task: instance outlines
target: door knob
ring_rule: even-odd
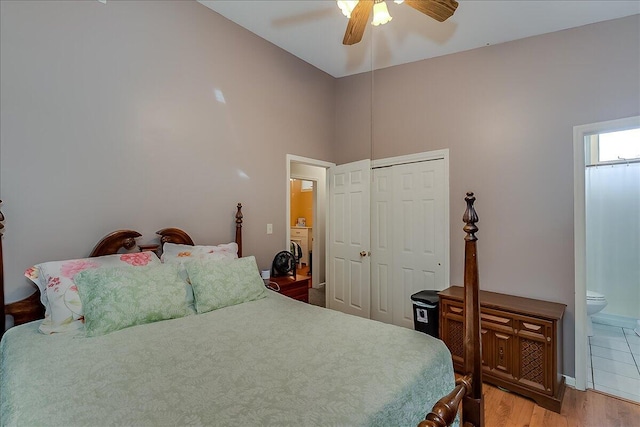
[[[360,254],[361,257],[365,257],[369,255],[370,257],[371,253],[366,251],[361,251]]]

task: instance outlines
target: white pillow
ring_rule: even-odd
[[[222,259],[237,259],[238,245],[234,242],[230,243],[213,246],[192,245],[185,245],[170,243],[163,244],[163,252],[161,258],[162,262],[182,262],[188,259],[211,259],[215,260]]]

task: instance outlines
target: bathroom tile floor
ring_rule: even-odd
[[[640,403],[640,337],[631,329],[593,323],[594,336],[589,337],[589,367],[587,381],[587,386],[596,390]]]

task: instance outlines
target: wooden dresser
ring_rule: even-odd
[[[564,377],[558,372],[562,365],[562,320],[566,305],[562,304],[485,291],[480,291],[482,346],[483,381],[531,398],[544,408],[560,413],[564,390]],[[439,293],[440,299],[440,338],[445,342],[452,354],[455,371],[462,373],[464,352],[463,343],[464,338],[463,287],[453,286]]]
[[[309,276],[298,274],[294,280],[294,276],[272,277],[268,281],[277,283],[280,287],[280,293],[289,297],[295,299],[308,303],[309,301],[309,284],[312,276]]]

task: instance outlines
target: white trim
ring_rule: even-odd
[[[290,179],[295,179],[302,180],[318,182],[318,177],[316,177],[308,175],[293,173],[295,174],[291,174]]]
[[[586,236],[585,201],[585,137],[594,134],[613,131],[630,129],[640,127],[640,115],[616,120],[588,124],[574,127],[573,136],[574,168],[574,259],[575,281],[575,387],[579,390],[586,390],[587,366],[586,360],[587,350],[586,325],[587,321],[586,308]]]
[[[638,319],[626,316],[619,315],[602,312],[592,315],[592,322],[595,324],[600,324],[618,327],[620,328],[633,329],[638,326]]]
[[[563,375],[565,379],[565,385],[574,388],[576,388],[576,379],[572,377],[565,375]]]
[[[284,250],[288,250],[288,243],[290,240],[290,216],[291,208],[290,204],[291,200],[290,182],[291,176],[291,168],[290,166],[292,162],[321,167],[328,168],[336,165],[333,163],[309,158],[290,154],[286,154],[286,197],[285,210],[286,208],[285,217],[285,233]],[[317,178],[304,178],[307,179],[317,181]],[[303,178],[297,175],[296,178]]]
[[[321,167],[327,169],[336,165],[334,163],[290,154],[286,154],[286,180],[285,223],[285,233],[284,250],[289,250],[289,244],[291,236],[291,220],[290,216],[291,210],[291,187],[290,183],[291,175],[291,163],[298,163],[311,166]],[[317,201],[318,193],[316,190],[314,196],[313,208],[314,210],[313,214],[315,219],[319,218],[317,211],[318,199]],[[312,244],[314,257],[319,257],[321,256],[317,246],[317,239]],[[318,177],[306,177],[301,175],[295,174],[295,178],[299,178],[311,180],[317,183]],[[328,227],[326,223],[326,215],[325,217],[325,233],[328,233]],[[316,263],[316,268],[318,268],[318,263]]]
[[[286,157],[288,165],[292,162],[304,164],[312,166],[315,166],[327,168],[335,166],[335,163],[323,161],[305,157],[295,155],[287,154]]]
[[[446,160],[447,170],[447,182],[448,180],[448,163],[449,149],[443,149],[441,150],[437,150],[407,155],[393,157],[375,160],[372,161],[372,168],[384,167],[414,162],[433,160],[444,159]]]

